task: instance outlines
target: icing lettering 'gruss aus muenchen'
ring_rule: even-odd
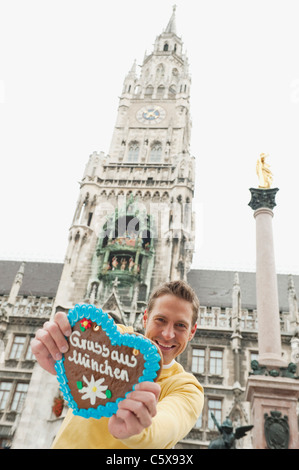
[[[192,204],[194,192],[195,159],[190,153],[190,94],[191,78],[182,40],[176,30],[175,7],[165,30],[157,36],[152,52],[145,56],[137,75],[137,63],[133,64],[124,80],[108,155],[95,152],[90,155],[82,178],[75,212],[69,232],[68,245],[64,263],[0,261],[0,448],[50,448],[67,410],[67,405],[60,399],[57,379],[40,368],[30,351],[30,340],[38,329],[58,310],[67,311],[77,303],[88,302],[100,307],[120,323],[132,326],[142,333],[142,317],[151,290],[165,280],[186,279],[196,292],[201,304],[196,335],[178,359],[187,371],[193,372],[205,389],[205,403],[203,412],[192,430],[176,448],[207,448],[210,441],[219,434],[210,413],[221,423],[228,416],[236,427],[251,424],[249,403],[243,399],[251,362],[258,354],[255,284],[255,274],[191,269],[195,231]],[[278,275],[282,342],[283,353],[290,363],[292,337],[298,322],[297,292],[299,288],[299,277]],[[251,448],[250,433],[236,443],[238,447]]]

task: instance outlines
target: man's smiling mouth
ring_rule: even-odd
[[[166,351],[171,350],[171,349],[177,347],[174,345],[168,345],[158,341],[159,340],[155,340],[155,341],[157,344],[161,349]]]

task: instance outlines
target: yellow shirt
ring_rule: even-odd
[[[108,431],[108,424],[109,418],[93,419],[88,419],[73,415],[72,410],[69,410],[56,437],[52,446],[53,449],[168,449],[173,447],[177,442],[185,437],[194,425],[202,410],[204,399],[203,388],[192,374],[186,372],[178,362],[174,361],[169,365],[164,367],[157,382],[161,388],[161,392],[157,406],[157,414],[152,420],[152,424],[140,433],[124,440],[115,439]]]

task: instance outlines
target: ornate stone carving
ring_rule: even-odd
[[[260,366],[258,362],[259,361],[253,360],[251,363],[252,371],[248,373],[250,374],[248,375],[263,375],[275,377],[284,377],[296,379],[299,379],[299,376],[295,375],[296,373],[296,364],[292,363],[292,362],[288,364],[288,367],[270,368],[265,367],[267,366]]]
[[[267,412],[264,415],[265,420],[264,425],[265,438],[269,449],[288,449],[289,439],[290,435],[289,430],[288,416],[283,416],[282,418],[282,413],[278,411],[270,411],[270,417]]]
[[[277,193],[279,189],[277,188],[270,189],[266,189],[250,188],[251,196],[251,200],[248,205],[254,210],[256,210],[262,208],[268,208],[272,210],[276,205],[275,199],[276,193]]]

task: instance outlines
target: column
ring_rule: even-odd
[[[252,198],[249,205],[254,211],[254,215],[256,222],[256,286],[258,329],[259,364],[269,366],[274,366],[283,367],[287,366],[286,362],[282,359],[279,308],[277,277],[275,267],[275,262],[272,223],[273,213],[272,209],[276,205],[275,198],[278,188],[268,189],[258,189],[250,188]]]

